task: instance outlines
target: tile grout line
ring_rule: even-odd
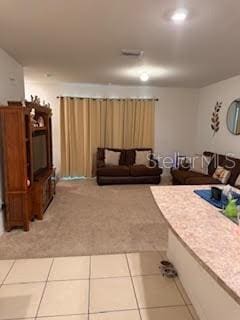
[[[39,280],[39,281],[18,282],[8,283],[4,284],[4,282],[2,285],[7,286],[22,285],[26,284],[30,284],[45,283],[46,281],[46,280],[42,281]],[[59,280],[49,280],[47,281],[48,283],[61,282],[80,281],[85,281],[89,280],[88,276],[87,278],[80,278]],[[110,277],[105,277],[91,278],[91,280],[97,280],[114,279],[119,279],[130,278],[130,276],[112,276]],[[153,274],[135,275],[132,277],[144,277],[161,276],[161,274],[157,273],[151,273]],[[1,288],[1,283],[0,282],[0,286]]]
[[[177,290],[182,298],[185,306],[187,306],[187,303],[186,302],[183,294],[179,288],[177,284],[175,279],[173,279],[173,281],[175,285],[175,286],[177,289]]]
[[[43,318],[52,318],[59,317],[78,316],[87,316],[87,314],[85,313],[75,313],[71,314],[64,314],[50,315],[46,316],[46,315],[37,317],[38,319]],[[91,315],[104,314],[118,312],[137,311],[138,311],[138,309],[130,308],[132,309],[123,309],[97,312],[93,312],[88,315]],[[139,310],[142,310],[161,309],[167,308],[184,307],[186,307],[183,305],[167,305],[169,306],[150,307],[144,307]],[[4,318],[1,320],[24,320],[35,319],[35,317],[24,317],[19,318]],[[192,314],[191,315],[192,317]]]
[[[181,290],[177,283],[176,278],[174,279],[173,279],[175,283],[177,288],[181,295],[185,304],[187,305],[185,306],[189,305],[193,305],[192,304],[191,299],[190,299],[188,294],[187,293],[180,280],[178,276],[177,278],[179,281],[180,282],[185,293],[185,296],[184,294]],[[191,303],[187,303],[187,300],[186,302],[187,298]],[[186,296],[186,300],[185,299]]]
[[[176,287],[182,298],[185,304],[185,306],[187,309],[192,319],[193,320],[194,320],[193,316],[190,310],[189,306],[185,300],[183,293],[181,291],[178,287],[177,283],[175,279],[173,279]],[[190,298],[189,299],[190,301]]]
[[[79,313],[75,314],[76,313],[72,314],[65,314],[49,315],[39,316],[37,317],[38,319],[43,318],[43,319],[48,318],[62,317],[75,316],[87,316],[87,314],[85,313]],[[19,318],[3,318],[0,320],[32,320],[37,318],[35,317],[23,317]]]
[[[24,318],[20,317],[22,318],[2,318],[2,320],[31,320],[35,318],[33,317],[28,317]]]
[[[4,284],[4,283],[6,280],[8,276],[12,270],[17,260],[14,260],[10,268],[2,282],[0,286],[0,289]]]
[[[5,283],[7,284],[2,283],[5,286],[19,285],[26,284],[45,283],[47,281],[46,280],[41,281],[41,280],[37,281],[33,281],[19,282]],[[47,282],[49,283],[58,282],[78,281],[81,280],[89,280],[88,276],[87,278],[74,278],[66,279],[48,280]],[[119,279],[124,278],[128,278],[131,276],[112,276],[108,277],[103,277],[91,278],[91,280],[99,280],[110,279],[114,279],[118,278]],[[161,276],[161,274],[157,273],[149,273],[151,274],[136,275],[133,277],[142,277],[157,276]],[[1,282],[0,285],[1,286]]]
[[[134,308],[130,308],[132,309],[121,309],[117,310],[119,309],[109,310],[108,312],[108,310],[97,312],[93,312],[88,315],[102,315],[114,313],[123,313],[131,311],[138,311],[138,309]]]
[[[186,305],[187,308],[192,318],[192,320],[195,320],[194,316],[193,315],[190,308],[188,307],[192,305]],[[193,305],[192,306],[193,306]]]
[[[87,316],[88,320],[90,319],[90,298],[91,282],[91,268],[92,270],[91,265],[92,261],[92,257],[90,255],[89,260],[89,281],[88,296],[88,314]]]
[[[135,308],[131,308],[129,309],[121,309],[107,310],[98,312],[94,312],[90,313],[90,315],[103,314],[119,312],[136,311],[138,311],[139,310]],[[164,306],[150,307],[143,307],[138,309],[143,310],[161,309],[167,309],[179,307],[184,309],[185,305],[180,305],[176,304],[178,305],[168,305]],[[42,318],[47,316],[41,316],[38,318]],[[87,315],[85,314],[77,314],[80,315]],[[51,316],[54,317],[56,316]]]
[[[140,308],[140,310],[144,310],[159,309],[164,309],[168,308],[167,309],[179,307],[184,308],[187,306],[180,304],[175,304],[173,305],[167,305],[148,307],[144,307]]]
[[[137,306],[140,319],[141,320],[142,320],[142,318],[139,305],[136,292],[133,280],[131,271],[128,259],[127,254],[125,254],[125,257],[127,264],[129,272],[132,285],[136,301]]]
[[[53,258],[52,257],[52,261],[48,272],[46,281],[45,282],[45,286],[44,286],[42,294],[40,300],[34,319],[37,319],[40,308],[41,302],[42,304],[43,297],[45,293],[47,285],[51,270],[52,270],[52,267],[55,259]]]
[[[47,281],[43,280],[38,280],[40,281],[33,281],[21,282],[17,282],[7,283],[3,285],[5,286],[9,286],[20,285],[31,284],[44,283]]]
[[[71,314],[72,313],[68,314],[64,314],[50,315],[38,316],[37,319],[53,318],[60,317],[65,317],[80,316],[87,316],[87,314],[85,313],[75,313]],[[9,319],[12,320],[17,320],[15,319]],[[18,320],[23,320],[22,318]],[[34,318],[29,318],[32,319]]]

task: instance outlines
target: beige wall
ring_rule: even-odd
[[[16,61],[0,48],[0,105],[6,105],[8,100],[24,100],[24,88],[23,69],[21,65],[16,62]],[[0,235],[3,231],[3,214],[1,210],[2,202],[2,174],[0,169]],[[1,166],[1,154],[0,155],[0,168]],[[1,153],[1,147],[0,152]]]
[[[198,90],[190,89],[159,88],[155,87],[108,86],[81,84],[53,83],[39,83],[26,81],[25,85],[26,89],[26,97],[29,98],[31,94],[37,95],[48,102],[50,102],[53,109],[53,132],[54,154],[54,162],[58,169],[60,165],[60,129],[59,106],[59,101],[55,98],[59,95],[81,96],[88,97],[123,97],[139,98],[156,97],[160,100],[156,105],[155,146],[155,151],[165,156],[172,155],[175,151],[191,153],[194,148],[194,141],[193,137],[195,133],[196,123],[196,116],[198,96]]]
[[[0,47],[0,105],[6,105],[8,100],[24,100],[24,89],[23,70],[22,66],[11,57],[4,51]]]
[[[232,101],[240,97],[240,76],[232,78],[200,89],[198,110],[197,119],[197,126],[196,145],[199,152],[206,150],[214,151],[220,153],[232,153],[239,157],[240,157],[240,136],[235,136],[230,133],[227,128],[226,120],[228,108]],[[215,105],[217,101],[222,101],[223,105],[222,109],[220,113],[220,131],[213,136],[213,132],[210,127],[211,123],[211,116]]]

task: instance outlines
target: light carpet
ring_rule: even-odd
[[[14,230],[0,237],[0,259],[8,259],[67,256],[72,256],[125,253],[147,251],[161,251],[166,250],[167,242],[167,227],[159,210],[153,199],[149,186],[145,185],[97,186],[95,180],[82,180],[72,182],[60,181],[57,186],[57,193],[53,201],[46,212],[42,221],[35,221],[31,223],[29,232],[25,232],[21,230]]]

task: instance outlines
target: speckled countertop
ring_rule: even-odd
[[[240,304],[240,227],[235,224],[221,214],[218,209],[199,197],[193,191],[197,189],[209,189],[209,186],[163,186],[159,187],[151,187],[154,198],[160,210],[171,228],[180,239],[188,250],[227,292]]]

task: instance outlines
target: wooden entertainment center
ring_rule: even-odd
[[[8,232],[15,227],[21,227],[28,232],[30,222],[36,218],[41,220],[45,211],[53,198],[55,191],[55,172],[52,161],[52,126],[51,117],[52,113],[50,108],[33,103],[28,102],[26,107],[12,103],[7,106],[0,107],[0,125],[2,152],[3,176],[4,183],[3,187],[4,197],[5,227]]]

